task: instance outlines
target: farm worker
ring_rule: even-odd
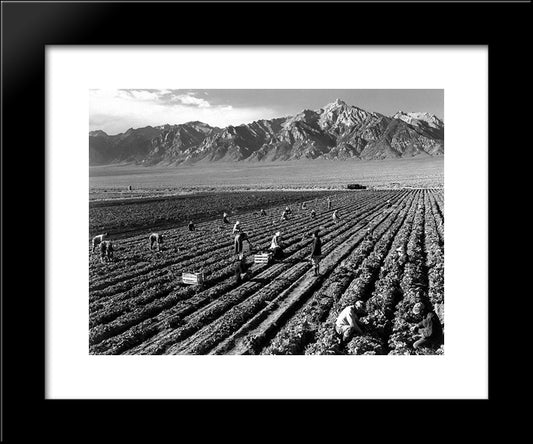
[[[430,311],[422,321],[413,326],[413,329],[419,328],[418,332],[415,336],[415,338],[420,338],[414,342],[413,346],[415,350],[424,346],[439,346],[442,339],[442,326],[434,311]],[[421,313],[423,309],[423,303],[417,303],[413,308],[413,313],[417,315]]]
[[[288,211],[284,210],[281,215],[281,221],[285,221],[289,219],[288,218],[287,212]]]
[[[260,212],[261,216],[266,216],[267,215],[264,209],[260,209],[262,210]]]
[[[191,220],[188,225],[189,232],[190,231],[195,231],[195,226]]]
[[[234,254],[237,255],[244,253],[243,249],[243,245],[244,241],[247,241],[251,250],[253,248],[251,243],[246,233],[244,232],[238,232],[235,237],[234,240]]]
[[[112,243],[109,241],[105,241],[103,242],[106,246],[106,259],[109,260],[113,259],[113,255],[114,249]]]
[[[386,202],[387,206],[391,206],[390,205],[391,200],[389,199],[388,198]]]
[[[363,332],[359,324],[359,319],[357,315],[357,311],[358,309],[355,304],[353,305],[349,305],[343,309],[336,319],[335,326],[335,331],[337,335],[341,347],[346,344],[354,333],[362,334]]]
[[[228,217],[227,213],[225,211],[223,214],[223,223],[229,224],[230,223]]]
[[[272,239],[271,244],[269,248],[272,251],[274,260],[275,259],[281,259],[283,256],[283,251],[280,244],[281,232],[279,231],[274,234],[274,235]]]
[[[314,276],[319,276],[319,265],[322,254],[321,249],[321,240],[319,237],[319,231],[318,229],[313,232],[313,240],[311,252],[311,259],[313,266]]]
[[[312,212],[310,213],[312,218],[315,218],[316,217],[316,213],[314,209],[310,211]]]
[[[308,207],[306,207],[306,202],[303,202],[301,206],[301,209],[304,210]]]
[[[161,234],[157,233],[151,233],[149,237],[150,245],[150,249],[153,250],[155,244],[156,246],[157,244],[157,249],[160,250],[161,246],[161,245],[163,242],[163,237]]]
[[[106,243],[102,241],[99,245],[100,255],[100,259],[101,263],[105,263],[107,245],[106,244]]]
[[[247,276],[248,272],[248,265],[246,262],[246,258],[244,254],[245,253],[240,253],[237,258],[236,262],[235,263],[235,282],[237,285],[240,284],[243,279]]]
[[[407,260],[407,256],[404,251],[404,247],[403,246],[399,246],[396,250],[398,258],[398,262],[402,265],[406,265],[405,264]]]
[[[286,206],[285,212],[288,214],[291,214],[292,212],[289,206]]]
[[[327,201],[327,207],[329,211],[332,207],[332,204],[330,199],[328,196]]]
[[[334,223],[336,224],[340,218],[339,218],[338,214],[338,210],[335,210],[333,213],[332,218]]]
[[[94,252],[97,246],[101,244],[101,243],[108,235],[108,233],[107,232],[102,234],[94,236],[92,240],[92,252]]]
[[[113,258],[113,247],[110,241],[102,241],[100,244],[100,258],[102,263],[108,261]]]
[[[235,225],[234,225],[232,233],[234,234],[239,232],[241,231],[240,222],[238,221],[236,221]]]

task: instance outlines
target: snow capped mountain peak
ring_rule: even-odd
[[[442,128],[444,124],[439,118],[432,114],[427,112],[406,112],[399,110],[393,117],[393,119],[399,119],[404,121],[412,125],[419,126],[420,122],[424,122],[428,125],[434,128]]]

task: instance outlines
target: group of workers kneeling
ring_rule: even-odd
[[[364,304],[360,299],[355,304],[349,305],[342,310],[338,316],[335,323],[335,332],[340,347],[344,347],[355,335],[362,335],[365,331],[364,325],[361,323],[360,318],[366,315]],[[411,332],[416,332],[413,338],[414,340],[413,347],[416,351],[422,347],[438,348],[443,343],[443,333],[442,326],[438,317],[432,309],[425,315],[421,321],[410,326]],[[411,310],[414,315],[419,316],[425,309],[423,302],[416,302]]]

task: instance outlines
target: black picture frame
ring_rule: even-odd
[[[249,424],[262,431],[292,418],[298,411],[308,424],[320,412],[320,421],[340,428],[354,420],[360,424],[363,414],[369,427],[381,424],[375,412],[390,409],[415,413],[422,423],[431,420],[436,405],[426,400],[424,406],[390,400],[386,406],[380,401],[281,401],[119,400],[45,400],[45,290],[46,286],[45,201],[45,45],[209,45],[226,44],[263,45],[489,45],[489,178],[490,252],[503,250],[503,241],[495,236],[504,226],[498,210],[496,177],[510,165],[496,154],[499,146],[509,145],[509,137],[498,123],[499,111],[507,109],[519,110],[520,94],[509,94],[509,89],[519,88],[527,94],[526,67],[529,51],[530,3],[388,3],[276,3],[214,2],[150,3],[6,2],[2,4],[2,233],[2,440],[6,442],[31,442],[36,433],[41,441],[72,442],[73,436],[85,439],[121,442],[131,439],[158,442],[160,437],[176,438],[171,425],[182,424],[182,430],[203,431],[202,426],[218,431],[228,428],[228,424]],[[494,328],[498,314],[493,308],[502,287],[502,273],[493,272],[500,267],[490,253],[489,258],[489,345],[489,401],[445,402],[438,408],[455,415],[454,430],[487,426],[467,414],[474,409],[486,415],[490,409],[503,414],[503,406],[494,402],[502,399],[504,390],[494,382],[503,377],[496,363],[502,346]],[[203,32],[197,32],[197,17],[201,17]],[[175,17],[185,17],[177,27]]]

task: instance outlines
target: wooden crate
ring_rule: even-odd
[[[183,283],[191,285],[202,285],[204,280],[204,274],[203,272],[197,273],[189,273],[185,272],[183,273],[182,274],[182,279]]]
[[[268,264],[271,258],[271,253],[260,253],[254,255],[254,263],[259,264]]]

